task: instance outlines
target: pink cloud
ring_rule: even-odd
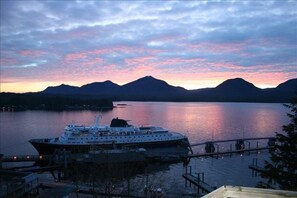
[[[65,57],[65,62],[68,64],[70,64],[78,60],[84,59],[88,57],[86,53],[74,53],[70,54],[67,54]]]
[[[18,59],[12,58],[2,58],[1,56],[0,61],[1,66],[8,66],[20,64],[20,61]]]
[[[171,59],[161,60],[160,60],[159,64],[164,65],[170,65],[185,64],[189,64],[206,63],[207,61],[208,60],[201,58],[169,58]]]
[[[164,80],[170,84],[176,86],[181,86],[190,89],[195,89],[209,87],[215,87],[227,79],[241,77],[257,86],[261,88],[268,87],[274,87],[288,79],[293,78],[297,76],[297,72],[294,74],[288,74],[281,72],[267,72],[261,73],[254,71],[242,73],[243,72],[219,72],[209,71],[206,69],[198,70],[194,72],[190,70],[181,70],[177,72],[164,71],[156,68],[155,65],[140,65],[132,68],[123,68],[119,69],[115,64],[105,65],[105,66],[99,70],[69,70],[63,67],[58,70],[52,71],[51,70],[45,75],[41,74],[37,79],[28,79],[25,77],[10,77],[9,73],[5,72],[6,78],[1,80],[1,91],[15,91],[19,92],[32,91],[39,91],[44,89],[48,86],[58,85],[62,83],[79,86],[92,82],[97,82],[109,80],[121,85],[132,81],[147,75],[151,75],[157,78]],[[42,84],[40,84],[40,78],[44,79]],[[39,83],[41,86],[34,86]],[[18,69],[18,73],[23,70]],[[29,86],[22,86],[25,84]]]
[[[135,66],[146,65],[153,61],[154,59],[154,57],[150,56],[143,56],[145,57],[129,58],[125,58],[125,60],[124,60],[127,65],[131,66]]]
[[[223,43],[219,43],[201,42],[203,43],[195,44],[191,44],[187,46],[192,49],[197,49],[202,50],[206,52],[217,53],[235,52],[242,52],[243,48],[247,46],[247,42],[243,42],[227,43],[221,44]]]
[[[82,63],[89,66],[103,62],[103,59],[99,57],[99,56],[103,54],[108,53],[109,50],[105,49],[97,49],[95,50],[88,51],[82,52],[72,53],[65,55],[64,60],[65,64],[70,65],[77,65],[77,64],[81,65]]]
[[[29,57],[39,57],[44,55],[48,53],[47,52],[39,50],[23,50],[19,52],[21,55]]]
[[[182,40],[186,37],[182,35],[172,34],[163,34],[161,35],[155,35],[151,37],[148,41],[149,42],[155,42],[153,41],[162,42],[168,42],[166,43],[174,41],[176,44],[176,41],[181,40]]]
[[[227,79],[239,77],[243,78],[251,82],[260,87],[273,87],[286,80],[297,76],[296,72],[286,73],[280,70],[282,68],[275,65],[258,65],[255,67],[244,67],[232,62],[217,60],[210,61],[205,58],[194,57],[190,58],[186,57],[160,56],[159,53],[168,51],[139,47],[118,45],[108,48],[98,49],[66,54],[58,64],[62,66],[58,68],[44,67],[27,68],[26,71],[32,72],[41,79],[49,86],[64,83],[78,86],[92,82],[111,80],[116,83],[121,84],[127,83],[147,75],[151,75],[164,80],[173,85],[193,89],[209,87],[214,87]],[[197,49],[217,53],[221,51],[226,52],[237,52],[244,48],[244,43],[239,43],[222,45],[207,43],[202,43],[197,45],[191,45],[190,50]],[[18,70],[1,72],[7,82],[14,82],[13,86],[21,86],[21,82],[27,82],[28,86],[32,82],[38,79],[31,78],[26,79],[26,75],[21,76],[16,73],[24,73],[25,70],[20,69]],[[105,61],[104,56],[112,54],[132,54],[134,56],[126,56],[122,63],[112,62],[112,58]],[[36,50],[23,50],[19,54],[29,57],[35,57],[44,55],[44,52]],[[1,59],[1,63],[12,64],[16,64],[18,60],[13,58]],[[44,68],[47,68],[47,72],[43,73]],[[12,84],[9,86],[1,86],[12,88]],[[40,90],[29,90],[31,91],[41,91]],[[176,51],[178,49],[171,49]]]
[[[210,64],[214,67],[219,68],[223,68],[233,70],[246,70],[249,68],[246,68],[237,64],[230,62],[223,61],[219,62],[213,62]]]
[[[80,66],[85,67],[90,67],[98,65],[102,63],[103,63],[103,59],[98,57],[96,58],[94,58],[90,60],[85,61],[80,64]]]

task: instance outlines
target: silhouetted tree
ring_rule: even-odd
[[[295,97],[290,104],[283,105],[290,109],[290,113],[286,113],[290,119],[290,123],[283,126],[283,133],[276,132],[276,139],[274,152],[271,152],[270,161],[265,161],[265,171],[261,175],[262,177],[267,178],[270,185],[273,181],[277,183],[281,189],[297,191],[297,97]]]
[[[0,109],[12,109],[16,111],[19,110],[29,110],[27,109],[34,110],[87,110],[85,109],[94,110],[109,110],[113,108],[113,103],[111,100],[97,97],[96,96],[82,95],[59,95],[51,94],[29,93],[20,94],[10,93],[0,93]]]

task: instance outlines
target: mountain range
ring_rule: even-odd
[[[117,101],[176,101],[189,101],[212,102],[290,102],[291,98],[297,95],[297,78],[289,80],[281,84],[274,88],[261,89],[241,78],[230,79],[223,82],[216,87],[202,89],[190,90],[180,87],[173,86],[162,80],[149,76],[147,76],[121,86],[110,81],[96,82],[84,85],[80,87],[67,85],[63,84],[58,86],[50,87],[39,93],[45,94],[66,95],[80,95],[111,99]]]

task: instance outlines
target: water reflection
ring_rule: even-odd
[[[171,130],[179,132],[187,135],[191,143],[203,142],[211,140],[226,139],[248,137],[254,137],[273,136],[275,131],[281,131],[281,126],[288,121],[285,112],[286,109],[280,104],[226,103],[186,103],[152,102],[124,102],[128,105],[121,108],[114,108],[113,111],[103,112],[103,116],[100,123],[109,125],[112,118],[117,117],[130,120],[129,124],[140,125],[149,124],[162,126]],[[7,155],[20,154],[38,154],[35,150],[27,141],[33,138],[43,138],[60,136],[65,126],[71,123],[90,125],[94,123],[94,119],[98,112],[90,111],[70,111],[58,112],[36,111],[26,111],[22,112],[0,112],[1,129],[0,144],[1,152]]]
[[[63,180],[66,179],[72,181],[72,184],[78,186],[78,193],[83,193],[98,195],[108,195],[115,194],[146,197],[149,194],[156,193],[155,189],[162,189],[162,192],[165,192],[163,183],[168,183],[166,174],[163,174],[170,171],[170,167],[179,164],[177,163],[159,163],[155,162],[145,163],[128,163],[124,162],[118,163],[107,163],[103,164],[91,163],[81,163],[77,162],[71,164],[65,172],[63,172],[64,177]]]
[[[232,139],[246,137],[253,137],[274,136],[275,131],[281,131],[281,126],[287,123],[286,109],[280,104],[234,103],[183,103],[161,102],[124,102],[128,105],[120,108],[115,108],[111,111],[103,113],[101,124],[110,124],[111,119],[117,117],[130,120],[130,124],[138,125],[147,124],[158,125],[187,135],[191,143],[195,143],[204,142],[213,139]],[[95,116],[100,112],[86,111],[73,111],[57,112],[35,111],[26,111],[22,112],[0,112],[0,151],[6,155],[23,154],[37,154],[37,152],[27,141],[33,138],[55,137],[61,135],[65,126],[72,123],[89,125],[93,123]],[[262,160],[267,157],[267,153],[261,152],[262,154],[225,156],[218,159],[215,158],[191,159],[190,164],[195,172],[204,172],[206,182],[214,186],[231,185],[255,186],[259,180],[251,177],[251,173],[248,168],[254,158],[258,158]],[[158,187],[179,193],[195,191],[194,189],[184,188],[184,181],[181,176],[183,169],[183,162],[165,165],[168,167],[157,164],[154,168],[161,168],[161,170],[148,173],[152,185]],[[130,183],[137,184],[143,188],[146,180],[145,173],[145,168],[137,169],[131,172]],[[92,169],[77,168],[78,171],[88,171],[85,174],[90,176]],[[125,183],[123,188],[127,188],[128,183]],[[100,171],[100,166],[94,169]],[[118,170],[118,168],[114,168],[111,170]],[[200,151],[204,153],[204,148]],[[73,168],[74,173],[77,170]],[[122,174],[122,178],[126,176]]]
[[[220,139],[269,136],[273,135],[276,130],[280,131],[282,126],[286,119],[284,108],[281,104],[268,104],[234,103],[154,103],[152,102],[144,103],[130,102],[126,109],[118,109],[114,110],[113,114],[129,119],[135,124],[149,124],[160,125],[170,129],[176,131],[186,134],[189,138],[190,142],[195,142],[199,141],[203,142],[213,139]]]

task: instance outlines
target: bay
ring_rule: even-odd
[[[191,144],[213,140],[232,139],[247,137],[263,137],[274,136],[276,131],[281,132],[282,125],[286,124],[290,121],[286,115],[288,110],[281,104],[253,103],[202,103],[146,102],[119,102],[127,105],[117,105],[112,111],[102,112],[102,118],[99,124],[109,125],[112,118],[118,117],[128,120],[130,124],[137,125],[146,125],[148,124],[161,126],[180,133],[187,135]],[[14,155],[37,154],[37,151],[28,142],[29,139],[36,138],[55,137],[61,135],[65,126],[71,123],[90,125],[93,124],[95,117],[100,112],[92,111],[64,111],[60,112],[42,111],[25,111],[21,112],[0,112],[0,128],[1,132],[0,137],[0,153],[7,155]],[[260,162],[268,158],[268,153],[263,152],[259,154],[247,155],[234,155],[230,157],[192,159],[189,164],[196,173],[205,173],[205,180],[213,186],[230,185],[255,186],[260,178],[252,177],[251,172],[247,166],[252,163],[253,158],[259,158]],[[189,187],[184,187],[184,182],[182,175],[184,168],[181,162],[176,164],[160,165],[149,176],[150,180],[154,186],[163,188],[169,191],[178,193],[183,192],[189,192],[194,189]],[[139,185],[143,187],[144,183],[143,175],[134,176],[131,182]],[[194,152],[201,152],[203,148],[194,148]]]

